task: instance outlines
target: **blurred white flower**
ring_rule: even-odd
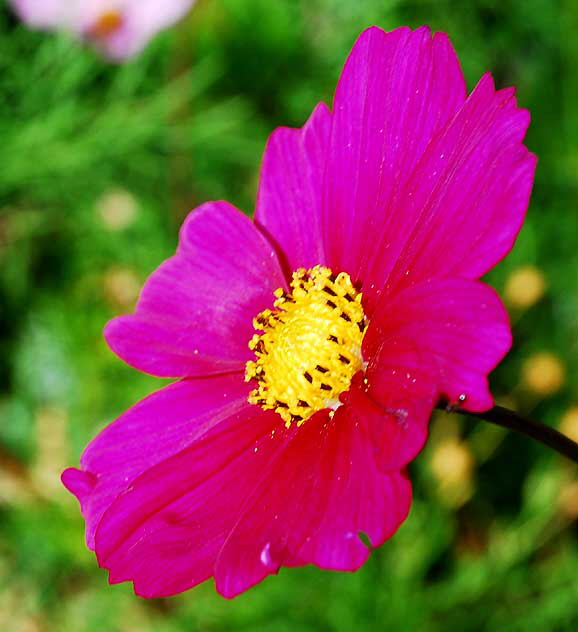
[[[121,60],[137,54],[157,32],[172,25],[185,15],[196,0],[11,0],[13,7],[22,20],[34,28],[53,30],[66,30],[91,43],[102,53],[113,60]]]

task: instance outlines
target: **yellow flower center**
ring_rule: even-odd
[[[309,270],[299,269],[293,273],[290,294],[281,289],[275,291],[274,309],[262,312],[253,321],[254,328],[263,332],[252,337],[248,347],[255,352],[256,359],[246,364],[245,381],[256,380],[259,385],[249,394],[249,402],[260,406],[266,410],[276,410],[289,427],[292,421],[300,425],[317,411],[328,408],[336,409],[340,404],[338,396],[349,388],[352,378],[364,366],[361,351],[362,342],[367,323],[361,303],[362,294],[355,289],[348,274],[342,272],[335,276],[329,268],[317,266]]]
[[[89,30],[89,35],[94,38],[97,39],[109,37],[121,28],[123,23],[123,16],[119,11],[112,9],[101,14]]]

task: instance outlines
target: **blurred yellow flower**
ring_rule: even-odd
[[[133,270],[127,267],[115,266],[106,271],[103,280],[103,289],[106,300],[113,306],[128,309],[133,307],[139,295],[141,287],[141,281]]]
[[[561,418],[559,428],[561,432],[576,442],[578,442],[578,406],[574,406],[568,410]]]
[[[543,296],[547,286],[545,278],[542,272],[534,266],[530,265],[525,265],[514,270],[508,278],[504,290],[504,297],[509,306],[516,308],[526,309],[538,302]]]
[[[103,194],[97,202],[96,207],[97,213],[105,228],[112,232],[120,231],[128,227],[133,224],[137,216],[138,210],[138,205],[136,199],[132,194],[124,190],[118,189],[116,190],[111,190]]]
[[[565,379],[565,369],[560,359],[555,355],[549,352],[540,352],[529,357],[525,362],[522,368],[522,375],[523,381],[526,387],[538,395],[547,396],[554,394],[563,386]]]
[[[438,492],[442,501],[452,507],[458,507],[464,504],[471,496],[473,492],[473,471],[475,463],[471,450],[467,443],[456,438],[449,438],[443,440],[435,447],[430,460],[430,468],[438,483]]]
[[[55,494],[61,499],[65,496],[61,493],[60,472],[68,457],[69,448],[67,439],[68,415],[67,411],[61,406],[46,406],[38,410],[35,415],[35,439],[36,451],[34,463],[31,469],[31,477],[37,491],[42,495],[48,498],[53,498]]]
[[[566,483],[561,487],[558,498],[558,507],[561,514],[565,517],[571,520],[575,520],[578,519],[578,481],[574,480]]]

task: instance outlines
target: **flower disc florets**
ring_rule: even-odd
[[[123,25],[123,15],[117,10],[111,9],[102,13],[88,29],[88,35],[93,38],[98,39],[102,38],[103,39],[108,37],[120,30]]]
[[[299,269],[293,273],[290,294],[281,289],[275,291],[274,309],[262,312],[253,321],[254,328],[264,332],[254,335],[248,347],[255,352],[256,360],[246,363],[245,381],[256,379],[259,386],[249,395],[249,402],[278,412],[288,427],[292,421],[300,425],[318,410],[339,407],[339,395],[349,388],[352,378],[363,366],[361,346],[366,326],[366,321],[361,301],[362,295],[354,286],[348,274],[344,272],[334,275],[329,268],[317,266],[309,270]]]

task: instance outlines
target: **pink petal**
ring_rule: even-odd
[[[252,356],[247,345],[254,332],[252,320],[258,313],[272,305],[274,289],[286,286],[274,249],[247,217],[225,202],[211,202],[203,205],[191,213],[181,228],[179,245],[176,255],[165,262],[150,276],[142,291],[135,314],[113,319],[105,328],[105,337],[111,349],[130,365],[142,371],[163,377],[206,375],[241,370]]]
[[[11,4],[21,19],[31,26],[37,28],[53,28],[62,25],[67,13],[66,8],[61,0],[11,0]]]
[[[331,115],[325,104],[319,104],[304,127],[300,129],[279,128],[271,135],[264,153],[255,219],[284,253],[284,261],[288,274],[300,267],[308,268],[325,262],[320,223],[322,184],[331,127]]]
[[[399,195],[431,141],[457,112],[465,100],[465,84],[456,56],[446,35],[437,33],[432,37],[426,26],[413,32],[404,27],[388,33],[374,27],[364,32],[357,41],[344,67],[335,95],[332,134],[323,208],[327,260],[334,270],[344,270],[364,281],[373,259],[388,261],[388,253],[398,238],[401,211],[398,207]],[[382,250],[376,253],[378,243]]]
[[[247,396],[251,386],[244,383],[242,374],[231,374],[204,379],[185,380],[169,386],[151,395],[137,404],[99,434],[88,446],[81,457],[81,470],[72,468],[65,471],[62,478],[64,484],[70,492],[77,496],[86,522],[86,534],[88,547],[94,549],[94,535],[103,514],[118,496],[128,488],[139,475],[184,449],[225,419],[233,418],[247,408]]]
[[[350,405],[351,415],[359,424],[365,424],[373,446],[378,467],[385,470],[399,470],[413,460],[422,449],[426,441],[431,413],[439,398],[439,392],[429,372],[417,369],[413,369],[408,380],[406,370],[402,370],[399,366],[391,367],[384,361],[369,371],[367,382],[356,379],[345,399]]]
[[[243,507],[243,512],[221,551],[215,570],[216,589],[225,597],[233,597],[278,570],[282,566],[313,564],[325,569],[353,571],[364,563],[370,553],[359,537],[360,532],[365,533],[373,546],[378,546],[395,532],[407,515],[411,501],[411,487],[404,473],[386,472],[378,467],[371,438],[364,424],[355,422],[347,407],[341,407],[331,421],[324,412],[310,418],[293,436],[290,442],[268,469],[260,485]]]
[[[369,552],[358,536],[364,531],[375,547],[393,534],[408,513],[412,491],[404,473],[384,471],[377,462],[374,441],[365,423],[355,422],[344,405],[330,422],[326,413],[319,413],[299,428],[286,429],[278,415],[249,406],[186,449],[142,474],[115,500],[103,516],[96,534],[96,551],[100,564],[110,570],[110,582],[133,580],[137,594],[149,597],[167,596],[185,590],[215,574],[218,591],[230,598],[277,570],[280,565],[316,564],[325,569],[355,570],[365,561]]]
[[[184,450],[145,472],[115,501],[104,515],[96,534],[96,552],[100,565],[109,569],[111,583],[132,580],[137,594],[147,597],[167,596],[183,591],[210,577],[219,551],[234,524],[246,498],[267,473],[269,461],[284,444],[287,431],[278,415],[247,404],[243,410],[221,423],[217,431],[206,436]]]
[[[531,192],[536,159],[522,144],[530,118],[528,112],[517,108],[513,89],[495,91],[491,76],[485,75],[465,104],[443,133],[433,140],[397,201],[396,221],[376,246],[380,249],[388,243],[391,260],[376,258],[374,267],[367,270],[377,285],[387,280],[388,291],[428,278],[450,276],[474,279],[483,275],[509,252],[521,227]]]
[[[474,281],[445,279],[428,281],[405,289],[394,297],[382,301],[372,320],[364,341],[363,354],[369,361],[367,376],[371,396],[385,407],[389,406],[388,400],[403,388],[413,388],[413,384],[429,382],[437,388],[438,395],[446,397],[451,404],[457,404],[473,412],[488,410],[494,404],[487,385],[487,375],[499,362],[511,347],[511,336],[507,314],[495,291],[482,283]]]

